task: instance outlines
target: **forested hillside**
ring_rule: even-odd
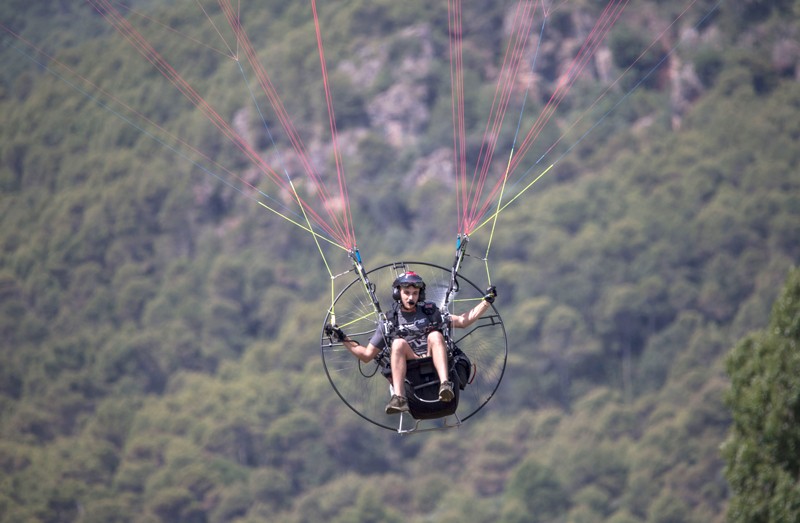
[[[0,522],[42,522],[471,521],[482,522],[724,522],[730,497],[720,448],[731,426],[725,359],[734,347],[740,362],[748,345],[738,341],[768,326],[770,311],[800,253],[800,7],[790,0],[635,2],[616,17],[557,107],[549,103],[571,77],[569,65],[591,36],[607,2],[530,2],[531,33],[503,127],[486,133],[518,2],[466,1],[462,5],[466,158],[479,160],[488,137],[498,140],[489,171],[502,175],[522,141],[516,130],[534,128],[544,111],[555,110],[511,181],[497,223],[471,235],[474,282],[495,284],[508,338],[508,364],[497,394],[484,410],[457,429],[402,436],[364,422],[333,391],[320,359],[319,336],[331,299],[331,274],[349,269],[347,254],[308,233],[301,213],[289,214],[298,198],[313,198],[321,187],[300,180],[291,137],[283,133],[261,78],[242,69],[246,48],[227,24],[223,6],[236,3],[236,13],[316,168],[331,174],[338,166],[325,93],[329,86],[355,233],[368,268],[401,258],[450,265],[457,231],[453,114],[448,3],[386,0],[319,1],[319,34],[324,41],[327,76],[323,83],[311,3],[279,0],[250,3],[133,0],[119,3],[10,0],[0,5],[0,224]],[[106,18],[113,6],[180,70],[181,79],[214,104],[214,115],[182,93],[155,69]],[[257,171],[261,161],[294,179],[297,192],[277,189]],[[241,137],[239,151],[228,138]]]

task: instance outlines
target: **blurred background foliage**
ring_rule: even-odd
[[[459,429],[405,438],[369,425],[340,403],[326,379],[317,349],[320,325],[329,304],[329,280],[309,236],[202,169],[196,157],[170,136],[179,136],[216,161],[247,176],[248,165],[216,129],[89,8],[66,2],[9,0],[0,6],[1,23],[51,55],[51,60],[5,31],[1,33],[0,132],[0,522],[430,521],[689,522],[723,521],[729,504],[733,521],[786,521],[775,510],[790,497],[796,462],[757,485],[784,496],[758,514],[746,492],[751,461],[724,463],[720,445],[727,457],[757,429],[783,420],[753,420],[758,394],[729,388],[759,368],[747,358],[762,354],[769,374],[796,377],[771,343],[752,334],[768,327],[771,308],[800,257],[800,31],[796,1],[701,2],[650,47],[655,28],[664,29],[681,14],[676,4],[649,0],[629,9],[601,48],[610,56],[578,81],[540,141],[548,145],[567,132],[556,168],[501,216],[489,256],[511,350],[505,380],[487,409]],[[322,26],[358,239],[369,264],[403,258],[449,264],[455,227],[454,188],[446,172],[452,141],[446,6],[417,1],[363,0],[321,5]],[[295,123],[321,166],[333,165],[310,6],[304,3],[271,1],[241,5],[241,18]],[[274,145],[264,134],[234,61],[181,35],[221,44],[197,3],[141,1],[128,14],[151,43],[181,65],[181,72],[228,120],[242,118],[258,149],[273,162],[289,140],[277,132]],[[477,156],[503,53],[512,3],[485,1],[464,3],[466,128],[470,158]],[[601,6],[594,2],[571,2],[551,15],[521,125],[531,127]],[[124,102],[172,134],[122,120]],[[80,82],[55,65],[56,59],[114,97],[77,88]],[[496,161],[504,165],[515,135],[503,129]],[[609,87],[623,102],[594,99]],[[610,85],[629,66],[621,85]]]

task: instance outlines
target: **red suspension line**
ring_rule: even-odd
[[[351,246],[352,233],[347,232],[347,227],[334,211],[335,205],[330,204],[332,199],[325,184],[311,164],[306,148],[263,66],[259,62],[254,48],[251,42],[230,5],[226,0],[219,0],[219,4],[225,13],[229,23],[237,35],[238,43],[242,48],[257,77],[260,86],[267,97],[297,156],[308,178],[312,180],[329,218],[330,224],[323,222],[319,223],[336,231],[332,235],[346,246]]]
[[[158,131],[162,135],[168,137],[178,144],[183,148],[187,149],[205,161],[221,171],[225,172],[229,177],[234,178],[257,193],[259,189],[224,166],[218,163],[203,152],[179,137],[128,104],[102,88],[70,67],[20,35],[0,24],[10,34],[46,58],[50,62],[57,65],[79,80],[93,91],[123,108],[128,112]],[[108,107],[113,113],[123,115]],[[98,103],[106,104],[98,99]]]
[[[453,123],[453,156],[457,198],[458,232],[465,231],[468,197],[466,173],[466,139],[464,93],[462,44],[463,40],[461,10],[461,0],[448,0],[448,11],[451,84],[451,107]]]
[[[189,35],[183,33],[153,17],[115,0],[110,0],[120,8],[129,13],[148,21],[161,27],[165,30],[178,35],[182,38],[190,41],[193,43],[206,48],[227,58],[236,60],[236,56],[234,52],[219,32],[217,31],[223,43],[226,47],[228,51],[224,51],[216,47],[212,46]],[[211,21],[210,17],[206,13],[206,17]]]
[[[330,128],[340,196],[343,208],[342,213],[343,225],[348,235],[348,248],[354,248],[356,244],[354,231],[352,225],[352,217],[350,209],[349,196],[345,182],[344,169],[338,142],[338,135],[335,116],[323,46],[318,14],[316,4],[316,0],[312,0],[312,8],[318,49]]]
[[[597,97],[561,135],[544,153],[544,156],[548,155],[563,139],[597,104],[602,99],[617,85],[620,81],[644,56],[689,10],[695,4],[697,0],[692,0],[686,4],[682,12],[662,31],[656,37],[618,77]]]
[[[512,159],[506,176],[510,175],[519,164],[567,94],[570,88],[577,79],[611,28],[618,19],[628,1],[615,0],[609,3],[591,31],[567,71],[562,77],[562,80],[515,153]],[[503,185],[503,177],[495,185],[479,210],[474,214],[475,220],[472,225],[473,227],[479,221],[480,217],[485,216]]]
[[[127,39],[135,49],[139,52],[196,107],[201,110],[212,123],[256,166],[264,173],[270,176],[277,185],[288,189],[288,183],[273,170],[247,142],[240,136],[232,128],[180,75],[146,40],[107,0],[86,0]],[[315,212],[310,212],[314,218],[329,235],[342,241],[335,233]],[[300,205],[308,205],[301,201]]]
[[[616,0],[609,3],[596,23],[562,79],[543,110],[521,143],[519,150],[512,161],[509,173],[513,172],[519,165],[521,161],[554,113],[607,34],[621,15],[628,1]]]
[[[525,1],[517,4],[517,8],[514,15],[512,32],[507,46],[490,113],[476,165],[473,180],[472,192],[473,196],[471,210],[467,218],[468,230],[475,226],[479,218],[478,214],[478,207],[488,176],[496,146],[508,107],[532,26],[533,17],[532,8],[535,12],[535,3],[531,1]],[[503,184],[501,178],[498,184]]]

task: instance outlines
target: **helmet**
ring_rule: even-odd
[[[425,291],[426,285],[422,278],[419,275],[412,271],[408,271],[397,276],[392,285],[393,289],[392,298],[396,301],[400,301],[400,287],[412,286],[417,288],[420,290],[419,299],[420,303],[425,301]]]

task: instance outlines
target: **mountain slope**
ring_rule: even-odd
[[[488,259],[510,341],[505,381],[485,412],[457,430],[406,438],[371,427],[341,404],[328,383],[317,352],[319,323],[330,303],[328,278],[309,235],[257,205],[241,180],[258,185],[258,177],[215,128],[96,15],[54,2],[44,9],[21,3],[2,8],[2,23],[49,52],[50,58],[3,32],[2,111],[0,313],[0,518],[4,521],[310,521],[391,520],[552,521],[722,521],[728,496],[718,449],[731,421],[721,398],[728,385],[722,361],[738,338],[767,324],[769,311],[790,267],[800,260],[800,150],[797,18],[788,2],[699,5],[671,29],[677,7],[648,2],[627,11],[565,101],[541,143],[564,136],[555,167],[500,216]],[[453,185],[450,89],[445,7],[385,1],[327,4],[322,21],[359,245],[371,265],[402,257],[450,263],[455,210]],[[295,169],[286,137],[269,142],[234,63],[155,24],[162,20],[183,35],[198,29],[203,42],[220,41],[196,4],[138,2],[130,18],[145,26],[151,43],[176,57],[186,75],[269,161]],[[332,164],[310,8],[276,2],[242,15],[318,165]],[[469,154],[479,150],[514,4],[485,2],[465,5],[467,80]],[[522,90],[513,102],[529,128],[600,12],[581,2],[553,11],[539,49],[536,85],[522,110]],[[514,136],[514,126],[502,129],[494,168],[503,171]],[[242,177],[208,175],[206,156]],[[631,58],[666,28],[647,62]],[[488,246],[486,235],[473,237],[475,258]],[[610,85],[629,66],[623,85]]]

